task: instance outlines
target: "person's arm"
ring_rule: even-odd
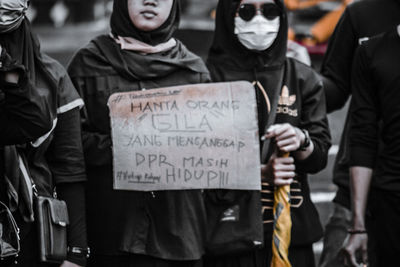
[[[47,100],[36,91],[28,79],[24,66],[17,64],[7,53],[5,49],[0,47],[0,136],[0,145],[7,145],[27,142],[32,141],[48,132],[52,128],[51,107]]]
[[[99,131],[98,127],[92,123],[91,119],[89,115],[90,113],[88,109],[92,106],[91,103],[96,100],[91,96],[87,94],[86,86],[88,81],[80,78],[70,77],[75,87],[86,104],[82,109],[81,112],[82,138],[85,161],[88,166],[103,166],[112,164],[112,142],[110,134]],[[88,78],[89,80],[92,78]]]
[[[69,249],[67,256],[67,260],[63,263],[62,267],[72,266],[85,266],[87,257],[89,253],[86,240],[87,236],[86,230],[85,201],[85,182],[74,182],[72,183],[63,183],[58,185],[57,190],[59,198],[64,200],[67,203],[67,207],[70,220],[70,224],[68,227],[68,235],[67,240]],[[75,254],[73,251],[79,252]]]
[[[326,53],[325,53],[321,69],[321,74],[324,86],[325,94],[326,94],[327,112],[330,113],[343,107],[351,94],[351,83],[350,76],[354,54],[354,52],[357,47],[358,37],[350,16],[349,8],[346,9],[337,25],[333,34],[330,39]]]
[[[295,176],[290,172],[293,172],[292,166],[296,165],[295,172],[312,173],[322,170],[326,165],[328,152],[330,145],[330,135],[325,106],[325,96],[322,87],[322,83],[316,73],[301,65],[297,70],[298,76],[301,77],[303,86],[300,91],[302,95],[301,104],[300,125],[297,127],[288,123],[272,125],[262,139],[267,138],[274,138],[278,150],[284,152],[291,152],[291,157],[285,160],[280,157],[272,157],[267,164],[262,166],[262,177],[270,182],[273,181],[283,184],[290,184],[291,179]],[[281,176],[274,175],[272,176],[267,174],[273,174],[272,170],[280,170]],[[285,179],[285,183],[281,183],[281,179]],[[309,138],[305,137],[307,133]]]
[[[344,248],[345,260],[346,265],[357,266],[356,251],[361,249],[362,261],[366,264],[368,261],[367,249],[368,237],[365,224],[365,218],[367,202],[370,184],[372,177],[372,169],[370,168],[356,166],[350,168],[351,203],[352,207],[352,218],[353,222],[350,230],[350,236]]]
[[[365,226],[365,216],[366,206],[373,170],[377,155],[378,149],[378,122],[380,118],[378,106],[378,96],[374,88],[372,78],[373,77],[369,71],[369,60],[363,45],[357,51],[353,67],[352,76],[352,85],[353,95],[350,110],[350,116],[351,124],[349,140],[350,144],[350,170],[352,197],[351,201],[353,210],[352,217],[353,223],[350,232],[350,237],[344,247],[345,259],[352,266],[357,266],[356,257],[357,251],[361,251],[363,263],[367,263],[367,242],[368,238]]]
[[[80,248],[84,253],[74,253],[70,251],[67,256],[67,262],[62,266],[85,266],[86,262],[87,239],[86,238],[85,195],[84,187],[86,179],[81,137],[79,110],[77,107],[58,116],[58,122],[54,132],[54,137],[47,153],[48,162],[56,185],[59,198],[64,200],[67,204],[70,223],[67,228],[67,240],[69,248]]]
[[[310,144],[305,151],[296,151],[293,155],[295,159],[296,171],[300,173],[315,173],[325,168],[327,161],[328,151],[331,145],[331,140],[328,122],[326,112],[325,96],[321,80],[315,72],[307,68],[303,70],[298,70],[299,74],[303,73],[302,78],[301,98],[301,110],[299,114],[300,118],[300,123],[297,128],[307,131],[310,139]],[[301,136],[304,137],[304,131]]]
[[[307,137],[306,137],[305,133],[298,128],[288,123],[284,123],[282,124],[274,124],[269,127],[266,134],[262,138],[262,140],[273,138],[276,146],[274,153],[272,154],[267,163],[261,166],[261,180],[277,186],[290,185],[293,181],[296,174],[295,158],[303,160],[308,158],[314,150],[314,146],[311,140],[307,140],[310,142],[301,150],[298,149],[304,145]],[[278,156],[282,153],[291,152],[295,155],[294,157],[290,156],[286,157]]]

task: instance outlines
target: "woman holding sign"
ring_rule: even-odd
[[[274,191],[279,186],[290,185],[290,206],[291,216],[287,219],[292,221],[291,237],[289,251],[289,260],[294,267],[302,266],[309,267],[315,265],[312,248],[312,244],[322,236],[322,229],[316,209],[310,198],[309,186],[307,180],[307,173],[314,173],[323,169],[326,164],[328,150],[330,146],[330,137],[325,110],[325,101],[321,82],[317,74],[307,66],[295,60],[286,57],[287,36],[288,26],[286,11],[282,0],[220,0],[217,10],[215,35],[207,62],[213,81],[227,81],[246,80],[253,83],[256,91],[258,105],[259,131],[261,140],[265,142],[271,141],[272,146],[262,145],[262,186],[261,197],[263,208],[264,236],[264,249],[248,246],[248,252],[242,250],[242,254],[231,254],[207,257],[207,266],[270,266],[272,255],[272,248]],[[282,157],[280,151],[290,153],[288,157]],[[232,206],[236,205],[237,199],[232,201]],[[273,240],[277,243],[284,240]]]
[[[200,58],[193,54],[178,40],[172,38],[180,19],[179,0],[115,0],[111,20],[111,33],[97,37],[75,55],[69,67],[70,76],[86,102],[83,124],[83,140],[87,166],[88,181],[88,226],[89,242],[92,254],[90,265],[98,267],[108,266],[197,266],[202,258],[205,232],[205,212],[201,190],[144,192],[138,191],[121,191],[113,190],[112,154],[109,111],[107,104],[109,96],[114,93],[188,84],[209,82],[209,75],[205,65]]]

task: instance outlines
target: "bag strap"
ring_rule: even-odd
[[[35,182],[29,174],[26,167],[24,162],[21,156],[18,153],[19,162],[19,166],[24,178],[24,180],[29,192],[29,197],[31,201],[30,205],[31,204],[32,206],[33,201],[33,197],[38,197],[39,195]],[[54,187],[53,194],[53,198],[57,199],[57,193]]]
[[[268,117],[267,123],[265,127],[265,131],[264,132],[266,133],[268,129],[275,121],[278,103],[279,101],[279,97],[282,89],[283,83],[285,79],[287,66],[286,67],[286,62],[285,60],[284,66],[284,70],[285,71],[281,72],[280,82],[278,86],[279,89],[277,91],[272,102],[271,110],[270,111]],[[270,149],[270,145],[271,139],[267,139],[263,141],[263,143],[261,155],[261,163],[265,163],[267,159],[268,153]],[[265,96],[265,93],[264,96],[266,99],[267,103],[269,103],[268,97]],[[261,84],[257,81],[256,85],[260,86]]]
[[[30,201],[31,199],[31,205],[33,201],[33,196],[38,196],[38,192],[36,186],[36,185],[33,180],[29,175],[27,169],[21,156],[18,153],[19,165],[19,166],[24,178],[24,180],[28,189],[29,195]]]

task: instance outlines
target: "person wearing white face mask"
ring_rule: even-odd
[[[279,13],[280,13],[279,9],[272,1],[265,1],[271,4],[264,4],[260,10],[256,9],[254,5],[250,4],[245,4],[241,5],[238,11],[238,16],[235,17],[235,28],[234,32],[237,36],[242,45],[251,50],[263,51],[269,48],[277,37],[280,25]],[[258,11],[262,12],[262,14],[258,14]]]
[[[239,245],[230,251],[219,253],[206,247],[208,254],[205,258],[205,266],[212,267],[270,266],[272,251],[272,229],[274,220],[272,212],[273,194],[275,186],[290,185],[291,191],[291,217],[292,223],[289,259],[293,267],[315,267],[312,244],[322,237],[322,228],[317,211],[310,198],[307,174],[318,172],[326,166],[327,155],[330,144],[330,138],[322,82],[316,72],[306,65],[286,56],[288,23],[283,0],[220,0],[217,10],[214,40],[207,59],[207,65],[214,82],[246,80],[254,84],[257,100],[259,136],[261,137],[261,161],[262,191],[235,191],[229,190],[214,192],[205,192],[205,197],[211,197],[229,209],[237,208],[241,199],[260,194],[263,213],[262,217],[264,246],[260,249],[257,242],[247,242],[248,246]],[[243,227],[236,227],[234,232],[239,244],[252,232],[248,225],[253,219],[242,215],[247,211],[242,209],[237,211],[239,215],[235,222],[223,222],[227,224],[232,223]],[[285,158],[278,155],[277,150],[290,153],[289,157]],[[264,140],[272,140],[269,144],[263,144]],[[213,235],[219,233],[208,233],[209,237]],[[258,219],[255,213],[253,220]],[[251,210],[254,206],[247,206]]]

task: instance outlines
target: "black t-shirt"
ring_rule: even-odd
[[[353,67],[352,78],[353,99],[351,105],[351,115],[352,125],[350,131],[350,166],[362,166],[374,169],[373,187],[385,190],[394,191],[400,191],[400,107],[399,103],[400,95],[400,27],[371,39],[360,47],[357,51]],[[382,129],[378,130],[380,121]]]
[[[386,31],[392,27],[400,23],[400,0],[364,0],[355,2],[347,7],[338,24],[329,42],[328,49],[324,57],[321,72],[324,77],[324,84],[327,102],[327,111],[332,112],[344,106],[351,94],[351,70],[355,51],[361,41]],[[350,125],[348,118],[346,119],[339,150],[336,159],[333,175],[333,182],[340,187],[334,201],[350,208],[349,193],[349,172],[348,137]]]

